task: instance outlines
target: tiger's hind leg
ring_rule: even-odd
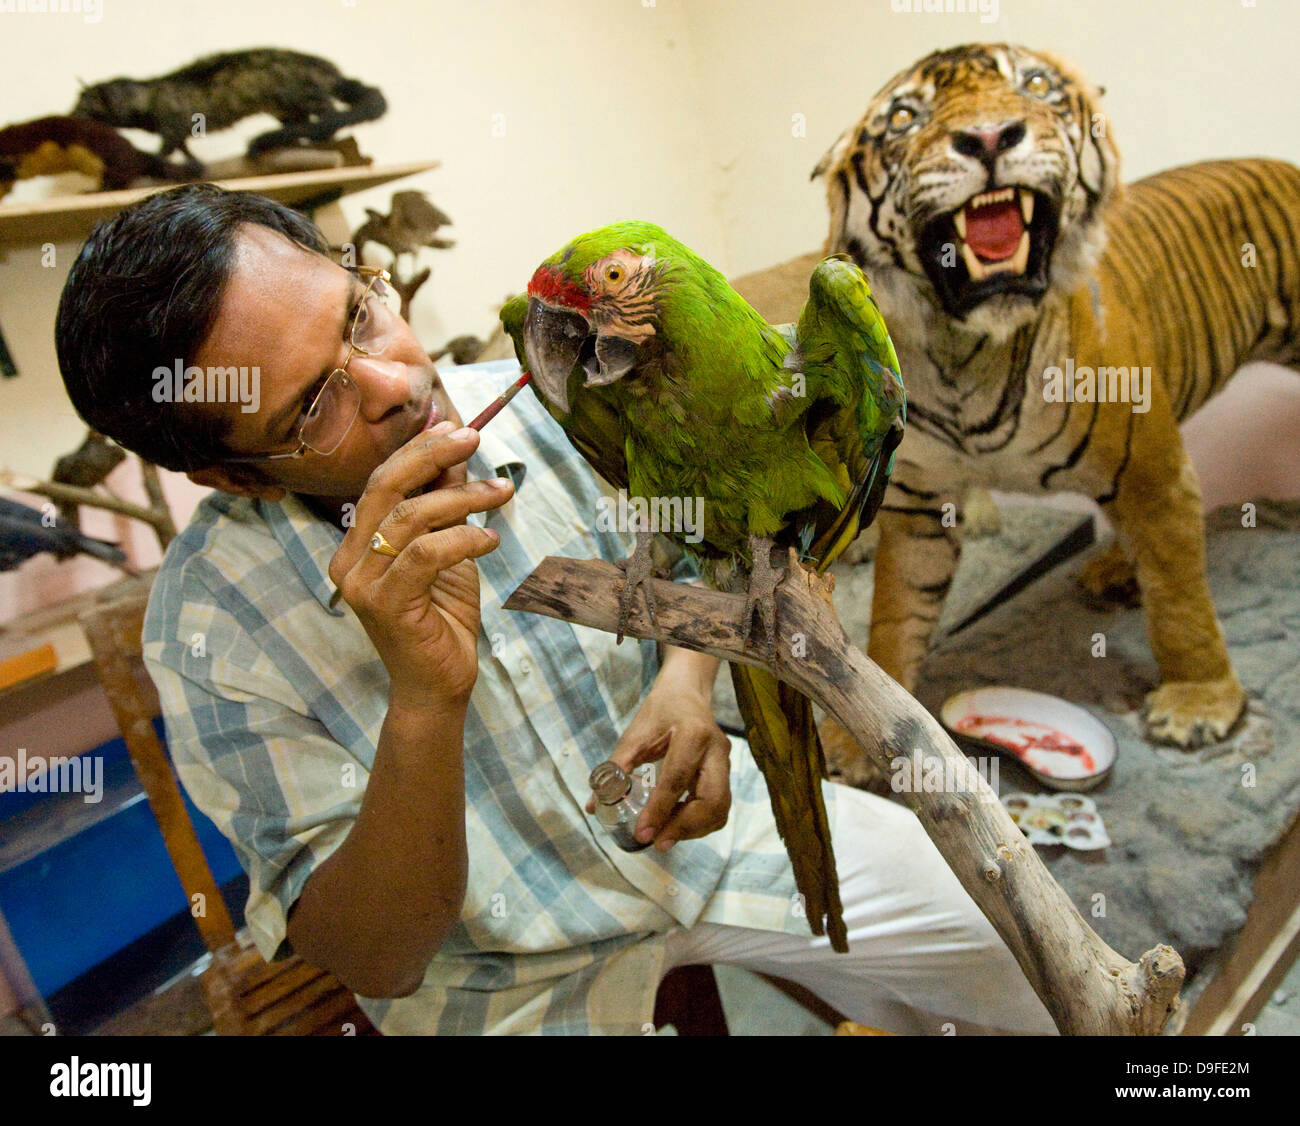
[[[1146,697],[1145,721],[1150,739],[1189,749],[1227,737],[1245,711],[1246,695],[1230,664],[1224,636],[1216,616],[1208,585],[1204,523],[1198,482],[1172,423],[1168,430],[1135,434],[1132,445],[1132,458],[1114,501],[1106,507],[1132,542],[1151,647],[1161,673],[1162,685]]]

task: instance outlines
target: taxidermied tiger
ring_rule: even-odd
[[[827,252],[847,251],[865,271],[890,327],[908,391],[909,420],[880,522],[869,656],[911,692],[958,562],[962,528],[946,519],[971,485],[1031,493],[1069,491],[1093,497],[1117,526],[1117,544],[1087,568],[1083,581],[1098,593],[1124,578],[1132,557],[1162,683],[1145,698],[1148,737],[1187,748],[1226,737],[1243,713],[1246,702],[1210,598],[1199,487],[1177,428],[1247,361],[1266,360],[1300,368],[1296,318],[1300,303],[1300,168],[1273,160],[1235,160],[1193,164],[1118,187],[1118,154],[1096,100],[1101,92],[1052,55],[1009,45],[968,45],[931,54],[887,83],[812,173],[826,176],[831,221]]]
[[[192,167],[202,167],[186,147],[197,114],[201,114],[204,132],[226,128],[253,114],[264,112],[274,116],[284,127],[254,137],[247,150],[250,157],[300,140],[327,141],[343,126],[376,119],[386,111],[386,102],[380,90],[343,76],[337,67],[326,59],[286,49],[264,48],[209,55],[169,74],[149,80],[115,79],[85,87],[72,112],[121,128],[139,128],[162,136],[161,157],[179,150]],[[348,108],[339,111],[335,102],[343,102]]]

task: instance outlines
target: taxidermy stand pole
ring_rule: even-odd
[[[938,759],[945,779],[963,779],[956,792],[904,792],[903,796],[967,892],[1001,935],[1063,1035],[1157,1035],[1177,1007],[1185,969],[1176,951],[1160,944],[1132,963],[1120,956],[1096,935],[1038,858],[997,798],[936,720],[914,699],[847,640],[830,597],[833,584],[795,564],[792,553],[790,574],[776,590],[776,675],[813,699],[851,731],[882,773],[890,774],[895,757],[911,758],[912,779],[922,778],[927,763]],[[764,666],[757,652],[747,648],[742,620],[745,596],[651,579],[656,625],[652,625],[639,597],[627,634],[704,652],[728,661]],[[507,609],[535,612],[610,632],[617,632],[623,572],[608,562],[547,557],[505,603]]]

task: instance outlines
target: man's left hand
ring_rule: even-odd
[[[677,840],[703,837],[725,826],[730,808],[729,761],[730,743],[712,715],[711,694],[718,663],[714,658],[684,650],[668,649],[659,676],[610,757],[627,773],[646,762],[659,762],[656,784],[635,826],[635,836],[642,842],[652,841],[660,851],[667,851]],[[587,802],[587,813],[595,813],[594,797]]]

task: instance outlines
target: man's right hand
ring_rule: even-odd
[[[477,634],[479,626],[479,579],[474,559],[495,549],[500,540],[495,532],[465,524],[468,513],[496,509],[514,496],[509,480],[468,482],[465,462],[478,446],[478,432],[444,422],[410,440],[372,473],[356,508],[355,520],[329,565],[329,577],[360,619],[390,676],[389,705],[418,712],[467,700],[477,677]],[[390,558],[371,549],[371,541],[377,530],[399,555]],[[428,487],[421,495],[407,496]]]

